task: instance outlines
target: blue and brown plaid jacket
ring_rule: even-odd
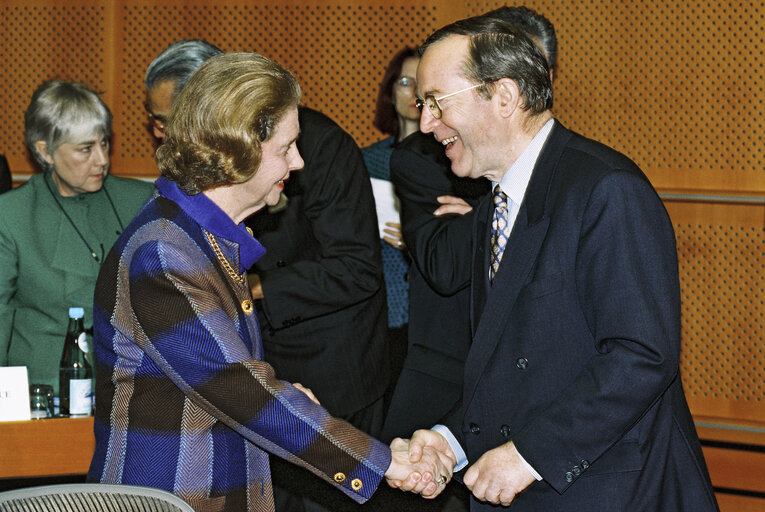
[[[199,510],[271,511],[274,507],[268,457],[268,452],[300,465],[329,482],[360,503],[374,493],[390,463],[389,448],[329,414],[288,383],[277,379],[271,366],[262,361],[262,341],[247,282],[235,277],[239,264],[239,244],[216,234],[209,226],[211,217],[220,226],[220,210],[201,194],[184,205],[156,193],[116,242],[100,273],[96,287],[94,314],[96,377],[95,451],[89,473],[90,481],[148,486],[172,491]],[[223,257],[233,263],[230,275],[213,249],[204,228],[214,235]],[[165,191],[178,188],[165,180]]]

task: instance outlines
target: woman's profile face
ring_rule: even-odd
[[[304,163],[295,144],[299,134],[298,112],[296,107],[289,110],[275,126],[272,136],[261,145],[261,160],[256,173],[246,182],[242,184],[248,188],[248,195],[253,201],[252,207],[257,210],[267,205],[276,205],[284,188],[284,180],[288,179],[290,172],[301,169]]]
[[[93,133],[79,138],[74,142],[66,142],[61,144],[52,155],[38,146],[38,151],[48,163],[52,165],[52,177],[62,196],[75,196],[83,193],[96,192],[101,189],[109,168],[110,159],[109,154],[110,140],[103,134]]]
[[[410,57],[404,60],[398,79],[394,84],[393,93],[393,101],[396,111],[398,117],[409,120],[419,120],[420,113],[415,104],[416,94],[416,78],[419,61],[419,57]]]

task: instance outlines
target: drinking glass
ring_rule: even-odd
[[[38,384],[34,384],[30,386],[30,413],[32,419],[39,419],[48,418],[53,416],[52,408],[53,402],[53,390],[51,386]]]

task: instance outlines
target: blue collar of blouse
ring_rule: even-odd
[[[187,214],[206,230],[214,235],[222,237],[239,245],[239,269],[240,273],[248,269],[265,254],[266,250],[259,241],[250,234],[243,222],[238,225],[222,210],[204,194],[188,195],[178,187],[176,183],[164,177],[159,177],[156,181],[156,186],[162,196],[175,202]]]

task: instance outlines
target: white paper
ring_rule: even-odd
[[[0,367],[0,421],[19,421],[30,420],[30,405],[28,375],[26,366],[15,366],[11,367]]]
[[[395,194],[393,185],[390,181],[374,178],[370,178],[374,196],[378,221],[378,227],[381,239],[384,235],[385,223],[390,222],[400,224],[400,203],[398,198]]]

